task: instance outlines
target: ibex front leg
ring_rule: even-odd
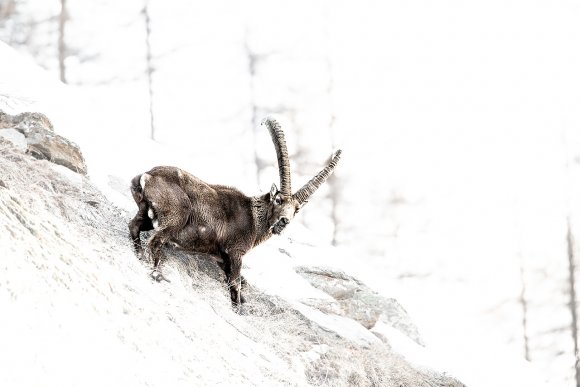
[[[242,259],[246,252],[242,250],[235,250],[221,254],[224,260],[224,270],[226,275],[226,279],[229,287],[232,304],[238,306],[245,302],[241,287],[242,279],[241,275]]]
[[[163,281],[171,282],[165,278],[161,272],[161,268],[160,264],[163,258],[165,258],[163,253],[161,250],[162,246],[169,240],[166,229],[159,229],[151,238],[148,243],[148,247],[149,253],[153,261],[153,270],[150,276],[158,282]]]
[[[143,249],[141,243],[140,237],[140,233],[145,231],[149,231],[153,229],[153,224],[147,213],[148,206],[143,200],[142,202],[138,203],[139,209],[136,215],[129,224],[130,237],[133,243],[134,249],[136,254],[139,259],[144,259]]]

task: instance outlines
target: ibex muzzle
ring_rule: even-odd
[[[266,118],[262,123],[270,132],[277,154],[280,179],[280,190],[273,184],[270,192],[264,195],[250,197],[231,187],[207,184],[189,173],[178,168],[161,166],[133,178],[131,186],[132,195],[138,207],[138,212],[129,225],[130,234],[137,255],[142,259],[144,255],[139,233],[155,229],[147,244],[147,252],[153,261],[152,277],[158,281],[164,279],[159,266],[163,258],[161,247],[170,242],[192,251],[217,255],[223,259],[221,265],[226,275],[233,304],[238,305],[244,301],[241,291],[241,270],[242,258],[248,251],[274,234],[280,234],[310,197],[331,174],[340,158],[341,150],[335,152],[328,165],[293,195],[291,188],[291,180],[289,160],[284,135],[279,124],[274,119]]]

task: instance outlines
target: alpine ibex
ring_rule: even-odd
[[[154,233],[147,243],[147,252],[153,260],[153,269],[151,276],[158,281],[165,279],[160,270],[161,248],[165,243],[172,242],[185,249],[217,255],[223,260],[222,267],[226,275],[233,305],[245,302],[241,292],[241,272],[242,257],[251,249],[275,234],[280,234],[308,199],[331,174],[340,158],[340,149],[333,155],[328,165],[299,190],[292,195],[289,160],[284,135],[278,122],[267,117],[262,124],[267,126],[276,149],[280,179],[280,190],[273,184],[269,193],[259,196],[248,197],[235,188],[219,185],[211,185],[176,167],[159,166],[133,178],[131,185],[132,194],[139,210],[129,225],[130,236],[138,256],[143,259],[143,250],[140,239],[140,232],[154,229]]]

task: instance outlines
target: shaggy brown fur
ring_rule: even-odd
[[[281,181],[281,191],[274,185],[269,193],[260,196],[248,197],[235,188],[219,185],[210,185],[187,172],[175,167],[160,166],[133,178],[131,185],[132,195],[138,207],[138,212],[129,225],[130,235],[139,258],[144,256],[139,234],[144,231],[155,230],[147,245],[148,252],[153,260],[153,278],[159,281],[165,279],[160,270],[160,263],[163,258],[161,247],[170,242],[189,250],[220,256],[230,289],[232,302],[236,305],[245,302],[241,292],[241,272],[242,257],[253,247],[266,240],[273,234],[280,234],[313,192],[328,178],[340,157],[340,150],[335,154],[328,166],[297,192],[293,196],[290,190],[290,169],[284,137],[278,123],[270,118],[263,122],[268,127],[277,152]]]

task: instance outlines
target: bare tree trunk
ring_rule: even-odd
[[[335,81],[331,47],[332,47],[332,34],[330,30],[332,9],[328,8],[325,13],[326,19],[322,25],[324,25],[324,31],[326,38],[327,49],[326,54],[326,65],[328,74],[327,93],[329,104],[329,113],[330,115],[329,126],[332,148],[334,151],[336,148],[336,112],[333,99],[335,92]],[[331,242],[335,247],[338,243],[339,224],[338,205],[340,201],[340,180],[334,172],[330,177],[327,182],[329,186],[329,198],[331,202],[331,211],[330,215],[333,223],[333,229]]]
[[[16,5],[15,0],[5,0],[7,1],[0,2],[0,20],[4,20],[9,18],[15,14],[16,10]]]
[[[244,42],[244,47],[248,63],[249,84],[250,92],[251,121],[253,137],[254,137],[254,160],[256,168],[256,181],[259,186],[260,182],[260,178],[261,172],[264,167],[263,162],[259,156],[257,147],[258,129],[258,108],[255,99],[255,88],[256,64],[258,60],[258,56],[250,49],[248,42],[248,34],[246,30]]]
[[[333,230],[331,243],[335,246],[338,244],[339,220],[338,211],[338,204],[340,200],[339,196],[340,194],[339,179],[334,172],[327,181],[329,188],[329,197],[331,201],[331,213],[330,215],[333,222]],[[330,117],[329,126],[332,148],[336,149],[335,127],[336,117],[334,107],[332,100],[335,90],[333,70],[332,62],[329,54],[328,53],[326,58],[328,75],[329,75],[327,89],[327,94],[330,101]]]
[[[58,57],[59,69],[60,81],[67,84],[66,75],[66,69],[65,65],[66,53],[65,34],[65,30],[66,22],[68,17],[67,13],[66,0],[61,0],[61,9],[59,17],[58,40]]]
[[[149,0],[145,0],[145,4],[143,10],[144,20],[145,24],[146,40],[146,70],[148,87],[149,105],[150,127],[150,138],[155,141],[155,137],[156,131],[154,117],[153,92],[153,86],[152,75],[154,71],[152,60],[151,37],[151,23],[149,11]]]
[[[578,326],[577,305],[575,285],[575,265],[574,242],[570,218],[568,215],[567,220],[567,248],[568,258],[569,280],[569,287],[570,297],[569,306],[572,318],[571,326],[572,336],[574,347],[574,355],[576,359],[575,364],[575,372],[576,386],[580,387],[580,371],[578,359]]]
[[[527,301],[525,275],[523,259],[520,254],[520,278],[521,288],[519,300],[522,308],[522,328],[523,332],[524,352],[525,359],[529,361],[531,360],[530,355],[529,345],[528,328],[528,305]]]

